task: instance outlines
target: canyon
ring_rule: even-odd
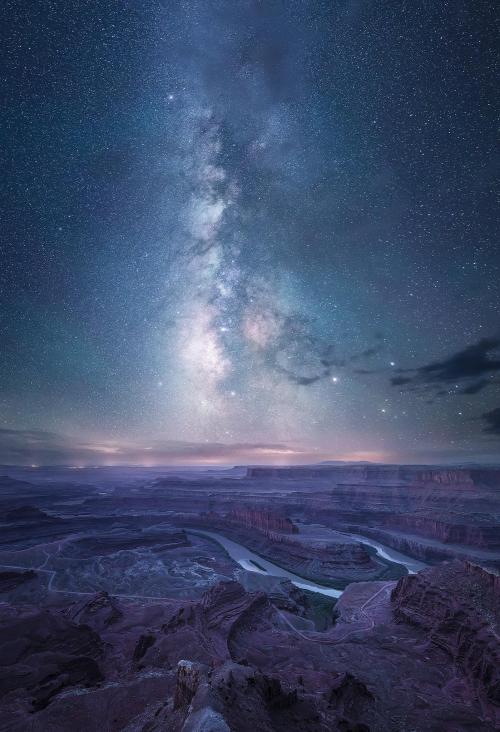
[[[496,730],[500,723],[500,470],[495,467],[436,467],[353,464],[326,464],[294,467],[238,467],[230,469],[2,468],[0,493],[0,731],[48,730],[152,732],[344,731],[367,732]]]

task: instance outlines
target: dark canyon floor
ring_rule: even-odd
[[[326,464],[314,466],[217,469],[73,468],[0,468],[0,730],[12,732],[275,732],[476,732],[500,729],[500,468]]]

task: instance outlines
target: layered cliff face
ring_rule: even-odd
[[[468,523],[460,523],[466,520],[461,514],[447,520],[418,514],[401,514],[388,516],[384,523],[388,526],[436,539],[445,544],[461,544],[490,549],[500,548],[500,529],[489,517],[482,517],[468,516]]]
[[[272,532],[282,532],[286,534],[294,534],[298,533],[298,529],[289,518],[269,511],[255,509],[243,507],[238,509],[234,509],[228,514],[227,519],[232,522],[256,529],[265,533]]]
[[[436,562],[456,557],[468,558],[494,568],[500,566],[500,532],[498,528],[498,507],[500,503],[500,470],[496,468],[404,466],[384,465],[352,465],[344,464],[275,468],[257,467],[247,469],[249,481],[266,482],[277,491],[279,483],[286,495],[288,514],[309,521],[366,535],[423,561]],[[304,486],[297,490],[297,484]]]
[[[468,468],[428,467],[405,465],[361,464],[340,464],[336,465],[309,465],[290,467],[277,467],[255,466],[247,468],[247,478],[283,478],[287,479],[322,478],[340,482],[354,480],[358,482],[371,481],[397,481],[410,482],[421,485],[434,484],[460,486],[464,488],[470,488],[482,484],[498,487],[500,483],[500,470],[496,468]]]
[[[417,471],[414,478],[417,483],[425,484],[436,483],[446,485],[456,485],[474,487],[474,481],[470,470],[458,469],[432,469],[430,470],[421,470]],[[401,472],[404,476],[404,471]]]
[[[392,602],[396,618],[425,630],[430,641],[445,650],[466,675],[486,702],[500,711],[500,577],[487,572],[483,569],[467,562],[453,561],[401,579],[392,593]]]

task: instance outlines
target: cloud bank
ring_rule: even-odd
[[[130,441],[88,441],[75,439],[50,432],[31,430],[0,429],[0,463],[15,465],[69,465],[76,466],[99,465],[136,465],[145,466],[168,465],[197,465],[251,463],[282,463],[305,462],[317,458],[312,452],[300,447],[277,443],[233,443],[211,442],[200,443],[168,440],[153,440],[149,442],[134,443]]]

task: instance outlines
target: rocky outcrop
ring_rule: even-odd
[[[301,589],[293,585],[291,581],[279,578],[275,578],[276,591],[271,588],[266,589],[266,593],[276,607],[280,609],[289,611],[295,615],[302,617],[307,617],[309,609],[309,603],[307,597]]]
[[[348,672],[339,675],[334,681],[328,698],[329,704],[334,706],[337,712],[341,717],[341,723],[345,724],[348,729],[357,729],[361,732],[363,729],[368,732],[369,728],[360,721],[369,715],[374,703],[374,696],[369,690],[365,684],[350,673]]]
[[[232,582],[221,582],[205,593],[200,604],[204,624],[215,648],[219,649],[220,656],[230,657],[230,645],[233,633],[250,617],[270,603],[264,593],[246,593],[241,584]]]
[[[51,668],[46,676],[42,677],[34,690],[32,703],[34,712],[45,708],[56,695],[68,687],[80,685],[87,687],[95,686],[104,679],[98,664],[94,659],[87,657],[77,657],[60,660],[55,671]]]
[[[174,710],[183,707],[188,707],[197,691],[201,681],[202,675],[206,671],[206,667],[201,664],[187,660],[180,660],[177,667],[176,684],[174,698]]]
[[[78,603],[71,607],[65,614],[75,623],[79,625],[87,625],[97,631],[101,631],[110,625],[117,622],[123,615],[115,599],[110,596],[107,592],[103,591],[93,596]]]
[[[186,639],[185,643],[200,643],[214,661],[223,661],[231,658],[230,646],[233,634],[241,625],[270,605],[268,598],[263,592],[247,593],[240,583],[233,581],[220,582],[203,595],[200,602],[186,604],[180,607],[162,627],[162,632],[169,635],[177,636],[182,644],[182,637]]]
[[[283,684],[279,678],[260,673],[249,666],[228,662],[220,668],[206,675],[201,681],[195,673],[196,692],[191,699],[191,705],[182,729],[194,732],[204,730],[237,730],[241,732],[324,732],[332,729],[319,710],[317,700],[313,697],[299,697],[297,689]],[[188,666],[189,694],[194,674]],[[202,720],[210,720],[209,726],[203,726]]]
[[[321,634],[293,614],[293,607],[280,611],[261,593],[246,593],[238,583],[226,582],[214,586],[200,601],[175,601],[157,604],[122,602],[120,619],[104,626],[99,635],[86,624],[76,624],[68,618],[72,613],[82,622],[95,603],[75,603],[64,610],[40,612],[0,605],[0,682],[3,696],[0,702],[2,717],[16,720],[11,731],[89,732],[104,729],[115,732],[237,732],[398,732],[404,728],[422,732],[430,729],[491,732],[493,728],[467,685],[467,706],[455,698],[458,675],[452,663],[447,664],[442,644],[422,642],[423,627],[394,621],[389,595],[392,585],[367,583],[352,586],[350,605],[338,620],[342,626]],[[498,583],[471,566],[452,581],[482,587],[477,599],[486,615],[498,597]]]
[[[351,674],[339,674],[334,678],[328,697],[312,694],[304,689],[290,684],[276,676],[263,673],[249,666],[230,662],[215,670],[204,669],[198,664],[188,661],[180,661],[178,670],[174,708],[188,711],[184,721],[178,726],[187,732],[215,731],[262,732],[331,732],[337,730],[347,732],[369,732],[370,727],[364,721],[372,716],[374,698],[365,685]]]
[[[395,615],[398,620],[417,626],[425,630],[430,641],[445,650],[490,704],[500,707],[500,578],[479,567],[466,562],[454,561],[402,578],[393,590],[392,601]]]
[[[142,668],[140,662],[143,657],[150,647],[154,645],[155,639],[154,635],[147,633],[141,634],[135,646],[133,654],[133,662],[134,666],[138,668]]]

